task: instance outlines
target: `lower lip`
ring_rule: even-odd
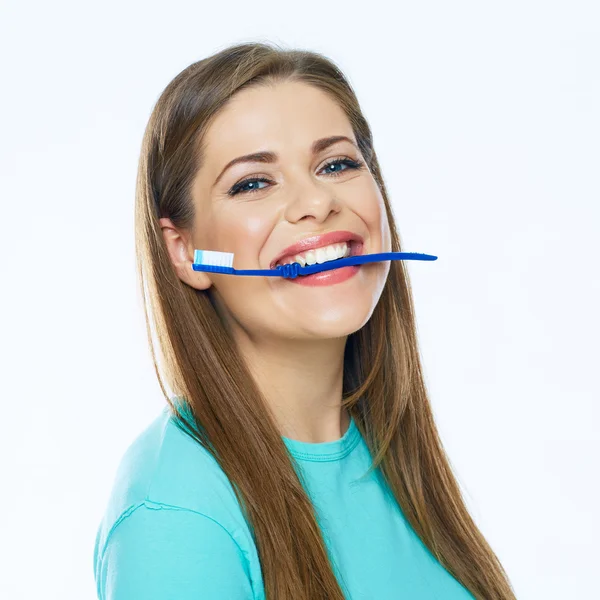
[[[350,266],[344,267],[329,270],[309,275],[299,275],[295,278],[285,278],[291,282],[306,286],[327,286],[343,282],[353,277],[360,269],[361,265],[354,265]],[[354,256],[361,254],[362,244],[357,247],[356,252],[351,255]]]
[[[289,281],[307,286],[328,286],[348,280],[356,274],[360,268],[360,265],[352,265],[354,266],[343,267],[327,271],[305,276],[299,275],[295,278],[290,278]]]

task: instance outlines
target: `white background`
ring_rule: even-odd
[[[438,255],[437,262],[408,262],[414,292],[425,373],[440,432],[474,518],[509,574],[519,600],[598,598],[599,365],[600,103],[600,15],[597,3],[576,1],[430,2],[230,2],[3,2],[0,11],[1,111],[0,168],[2,292],[0,296],[2,392],[0,428],[0,598],[12,599],[95,599],[92,559],[94,538],[120,458],[130,442],[165,406],[148,352],[134,263],[133,210],[135,177],[142,135],[153,105],[168,82],[186,66],[238,41],[264,41],[319,51],[338,63],[353,85],[370,124],[405,250]]]

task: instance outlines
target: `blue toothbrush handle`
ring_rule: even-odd
[[[437,256],[422,253],[400,252],[385,252],[379,253],[353,256],[329,262],[302,267],[299,263],[293,263],[279,266],[275,269],[243,270],[235,269],[231,267],[225,267],[193,263],[192,268],[196,271],[213,272],[217,273],[252,276],[280,276],[288,278],[294,278],[300,275],[309,275],[315,273],[339,268],[347,266],[389,260],[423,260],[430,261],[437,260]]]

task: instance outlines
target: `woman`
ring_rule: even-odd
[[[502,566],[469,515],[438,436],[421,370],[409,278],[402,260],[367,263],[352,271],[352,276],[336,283],[314,277],[310,286],[282,277],[235,276],[192,270],[195,249],[233,252],[237,269],[270,268],[276,263],[319,259],[290,246],[321,234],[340,231],[338,251],[358,250],[366,254],[402,250],[369,129],[352,88],[335,65],[319,54],[248,42],[227,48],[186,68],[165,89],[154,109],[145,132],[138,173],[135,219],[140,285],[148,291],[146,317],[152,350],[151,315],[162,360],[162,373],[175,395],[167,393],[154,359],[168,407],[131,445],[122,460],[108,506],[96,538],[94,561],[100,599],[310,600],[375,599],[506,600],[515,598]],[[332,240],[317,238],[316,247]]]

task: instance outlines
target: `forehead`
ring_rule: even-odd
[[[315,139],[331,135],[345,135],[355,140],[349,120],[337,102],[319,89],[302,82],[285,82],[266,87],[249,88],[238,92],[214,119],[205,136],[206,164],[216,170],[233,157],[260,150],[271,150],[282,155],[287,151],[307,151]]]

